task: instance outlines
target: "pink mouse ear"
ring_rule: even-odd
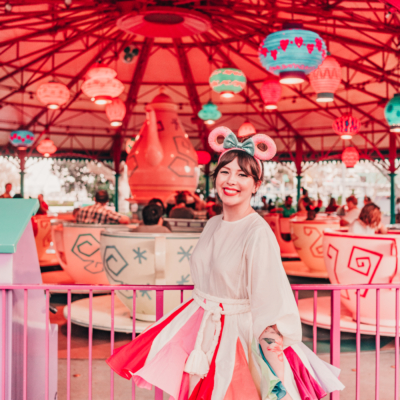
[[[232,131],[228,128],[224,126],[221,126],[216,128],[211,131],[208,138],[208,142],[210,146],[215,152],[220,153],[221,153],[226,150],[223,146],[223,139],[221,143],[218,143],[218,138],[222,138],[225,139]]]
[[[257,134],[251,137],[254,143],[255,147],[255,152],[254,156],[260,160],[265,161],[272,159],[275,155],[277,151],[276,145],[273,139],[267,135],[263,134]],[[264,151],[259,148],[258,146],[259,144],[263,144],[267,147]]]

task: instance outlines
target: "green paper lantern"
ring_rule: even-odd
[[[400,94],[395,94],[394,96],[386,105],[384,112],[385,117],[389,125],[391,133],[392,132],[400,132]]]
[[[202,109],[198,113],[198,117],[203,120],[206,124],[210,125],[215,124],[215,121],[219,119],[222,115],[217,106],[210,100],[207,104],[203,105]]]
[[[209,79],[209,83],[212,89],[223,97],[226,98],[231,98],[237,93],[241,92],[246,86],[246,76],[241,70],[233,68],[222,68],[214,71],[211,75]]]

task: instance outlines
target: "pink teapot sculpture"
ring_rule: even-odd
[[[161,93],[155,97],[151,103],[146,106],[146,121],[142,127],[136,140],[128,156],[127,160],[129,183],[132,195],[130,201],[138,203],[145,203],[155,197],[165,200],[178,191],[194,191],[197,187],[199,172],[197,155],[180,122],[177,112],[177,106],[168,95]]]

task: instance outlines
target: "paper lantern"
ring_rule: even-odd
[[[242,71],[238,69],[232,68],[222,68],[214,71],[211,75],[209,79],[209,84],[213,90],[221,95],[221,97],[227,98],[231,98],[237,93],[241,92],[246,86],[246,77]]]
[[[248,121],[246,121],[239,128],[237,136],[240,137],[245,137],[251,135],[256,134],[256,130],[254,126]]]
[[[347,168],[352,168],[356,165],[359,160],[359,154],[357,150],[353,147],[347,147],[343,152],[341,157],[343,162]]]
[[[268,79],[264,81],[260,91],[266,109],[272,110],[278,108],[277,103],[281,97],[282,89],[280,84],[278,80],[274,79]]]
[[[44,157],[48,157],[53,154],[57,151],[57,147],[55,146],[53,141],[49,139],[45,139],[41,141],[41,142],[37,147],[37,151],[43,155]]]
[[[392,132],[400,132],[400,94],[395,94],[393,98],[387,103],[384,111],[385,117],[389,125],[391,133]]]
[[[345,140],[350,139],[360,131],[361,125],[359,119],[350,115],[346,114],[338,118],[334,121],[332,126],[336,134],[342,137],[341,138]]]
[[[126,108],[124,102],[118,98],[114,98],[110,104],[107,104],[105,111],[107,116],[110,121],[111,126],[116,127],[118,127],[122,125],[126,112]]]
[[[66,104],[70,97],[70,92],[67,86],[60,82],[50,81],[39,86],[37,90],[36,94],[40,102],[47,106],[47,108],[52,109],[58,109],[62,106]]]
[[[204,121],[205,121],[205,124],[210,125],[216,124],[215,123],[215,121],[219,119],[222,115],[217,106],[210,100],[207,104],[203,105],[202,109],[198,113],[198,117]]]
[[[117,79],[115,79],[116,71],[102,64],[94,64],[89,70],[86,75],[86,79],[81,88],[82,92],[98,105],[103,105],[111,103],[112,99],[119,96],[124,90],[124,84]]]
[[[202,151],[201,149],[200,151],[196,151],[198,159],[198,164],[200,165],[204,165],[208,164],[211,160],[211,155],[206,151]]]
[[[19,149],[25,149],[31,146],[32,146],[34,139],[34,134],[31,132],[27,130],[17,130],[10,133],[10,135],[9,140],[11,144]]]
[[[311,85],[317,94],[316,102],[330,102],[334,100],[334,94],[340,84],[341,80],[341,68],[338,62],[331,56],[327,56],[320,66],[314,71],[309,76]]]
[[[322,38],[317,34],[311,31],[300,29],[301,25],[297,24],[288,24],[286,29],[273,33],[267,36],[261,44],[259,48],[259,58],[261,63],[265,68],[269,72],[280,77],[280,82],[286,84],[295,84],[303,82],[308,74],[317,69],[326,57],[326,46]]]

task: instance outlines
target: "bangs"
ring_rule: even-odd
[[[231,162],[236,159],[241,170],[248,176],[252,177],[256,183],[263,179],[263,166],[261,162],[262,171],[261,172],[258,162],[254,158],[254,157],[248,154],[244,151],[238,150],[231,150],[223,154],[217,167],[213,173],[213,178],[215,179],[221,169]]]

